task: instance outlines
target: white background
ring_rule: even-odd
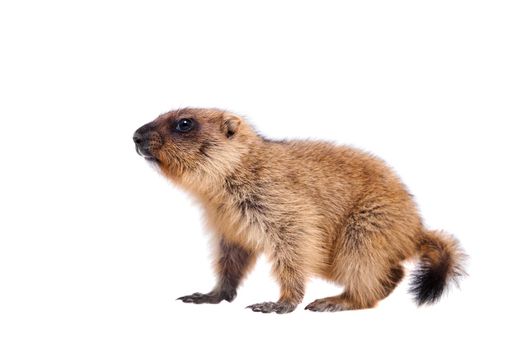
[[[522,1],[438,1],[286,2],[120,1],[3,1],[0,5],[0,149],[2,156],[0,179],[0,349],[67,349],[306,348],[437,348],[474,347],[522,348],[523,285],[523,153],[525,78],[525,14]],[[243,308],[250,303],[275,300],[279,292],[264,258],[245,282],[233,304],[188,305],[174,299],[187,293],[208,291],[214,284],[206,234],[201,224],[198,205],[162,178],[135,153],[131,138],[134,130],[163,112],[183,106],[221,107],[247,116],[260,132],[271,138],[315,138],[362,147],[389,161],[414,193],[428,227],[446,229],[457,237],[471,257],[468,269],[470,276],[436,306],[416,308],[407,292],[407,280],[386,300],[373,310],[319,314],[300,309],[289,315],[262,315]],[[304,303],[339,292],[339,288],[318,280],[309,282]]]

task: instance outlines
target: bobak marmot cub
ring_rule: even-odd
[[[178,298],[187,303],[218,303],[223,300],[232,301],[241,281],[253,266],[259,253],[267,254],[273,266],[273,271],[281,289],[279,301],[259,303],[249,306],[253,311],[284,313],[292,312],[302,300],[309,275],[317,276],[344,286],[342,294],[312,301],[305,309],[315,311],[334,311],[370,308],[389,295],[404,276],[403,261],[418,258],[419,263],[412,280],[410,289],[419,305],[437,301],[449,284],[463,274],[461,263],[464,256],[456,240],[449,235],[424,228],[412,197],[393,171],[379,159],[359,150],[318,141],[272,141],[260,136],[241,117],[221,110],[186,108],[164,114],[138,129],[133,136],[137,152],[147,160],[155,163],[166,177],[195,196],[202,204],[216,246],[215,261],[217,284],[210,293],[198,293]]]

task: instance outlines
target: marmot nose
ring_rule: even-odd
[[[144,139],[143,135],[137,132],[135,132],[133,136],[133,141],[136,143],[134,144],[140,145]]]
[[[154,130],[154,126],[153,123],[147,123],[136,130],[133,136],[133,140],[137,146],[145,142],[150,132]]]

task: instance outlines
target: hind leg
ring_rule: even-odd
[[[306,308],[313,311],[328,311],[351,310],[371,308],[391,293],[404,276],[404,272],[401,262],[412,255],[416,250],[416,236],[421,230],[421,225],[417,212],[413,210],[410,202],[405,206],[398,202],[401,207],[384,201],[380,198],[371,198],[368,202],[364,201],[356,208],[352,210],[339,237],[334,243],[330,279],[339,284],[344,286],[345,290],[341,295],[317,300],[310,304]],[[404,214],[400,220],[400,211]]]
[[[353,301],[351,297],[346,291],[341,294],[336,296],[318,299],[311,303],[306,306],[304,310],[308,310],[318,312],[323,312],[328,311],[330,312],[357,309],[368,308],[362,305],[358,305]],[[373,307],[372,306],[367,307]]]
[[[354,273],[352,285],[347,286],[346,290],[341,295],[318,299],[306,306],[305,310],[316,311],[334,311],[353,310],[371,308],[375,306],[377,302],[385,298],[393,291],[404,275],[404,269],[399,263],[389,269],[387,273],[383,274],[383,277],[376,280],[376,283],[371,283],[370,276],[364,276],[366,279],[359,280]]]

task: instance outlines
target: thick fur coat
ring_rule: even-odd
[[[217,303],[222,300],[233,301],[237,288],[260,254],[266,254],[273,265],[273,271],[281,289],[279,301],[250,305],[254,311],[285,313],[293,311],[303,298],[308,276],[317,276],[345,287],[341,295],[315,300],[305,308],[314,311],[337,311],[375,307],[378,301],[388,296],[404,276],[403,261],[418,258],[419,263],[411,282],[411,290],[418,304],[436,302],[449,283],[464,274],[461,265],[464,256],[456,240],[443,232],[429,230],[424,227],[413,198],[393,171],[381,160],[360,150],[324,142],[302,141],[272,141],[260,136],[239,116],[216,109],[192,109],[188,108],[167,113],[138,129],[134,136],[137,151],[148,160],[156,163],[166,177],[195,196],[204,208],[208,226],[214,236],[216,261],[217,285],[209,294],[197,293],[180,298],[184,302],[203,303]]]

